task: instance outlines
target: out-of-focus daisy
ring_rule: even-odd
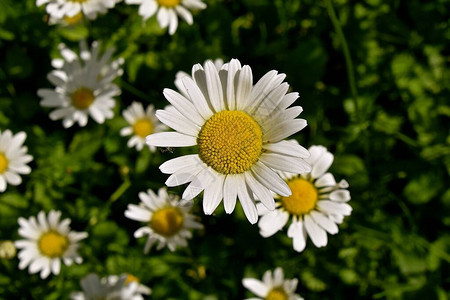
[[[123,111],[123,116],[130,126],[125,127],[121,129],[120,133],[122,136],[126,136],[133,135],[129,140],[127,144],[129,148],[135,147],[138,151],[142,150],[145,144],[145,137],[153,133],[163,131],[167,127],[160,123],[155,114],[154,106],[152,105],[147,106],[146,110],[144,110],[142,103],[137,102],[133,102],[127,109]],[[152,146],[148,146],[153,153],[157,147]]]
[[[105,13],[109,9],[114,7],[116,3],[120,2],[122,0],[36,0],[36,5],[39,6],[46,4],[46,10],[52,19],[64,19],[65,17],[70,18],[74,17],[80,14],[84,15],[91,20],[96,18],[98,13]]]
[[[271,271],[269,270],[264,273],[262,281],[252,278],[244,278],[242,282],[245,287],[260,298],[250,298],[246,300],[303,300],[303,298],[297,294],[294,293],[297,287],[298,281],[297,279],[284,279],[283,269],[279,268],[274,269],[273,276]]]
[[[193,66],[192,77],[186,76],[181,79],[183,86],[179,93],[170,89],[164,89],[165,98],[176,108],[173,112],[158,110],[155,116],[177,132],[154,133],[147,138],[147,143],[154,146],[167,147],[197,146],[198,153],[179,157],[168,161],[160,166],[162,172],[171,175],[165,183],[169,186],[175,186],[191,182],[183,194],[183,199],[192,199],[203,190],[203,207],[205,214],[212,214],[223,198],[226,213],[231,213],[234,209],[238,197],[248,219],[252,224],[257,222],[258,216],[253,195],[255,194],[269,210],[275,209],[275,204],[271,191],[288,197],[291,193],[290,188],[275,170],[299,173],[309,172],[312,168],[302,159],[310,156],[309,152],[302,146],[282,140],[307,126],[306,119],[295,119],[303,110],[298,106],[288,108],[298,97],[298,93],[286,93],[290,85],[283,83],[285,76],[274,70],[267,73],[253,86],[252,69],[248,65],[241,67],[239,60],[233,59],[218,71],[212,61],[207,61],[203,67],[199,64]]]
[[[176,74],[176,78],[174,82],[175,85],[181,93],[184,93],[185,92],[185,88],[183,82],[182,83],[182,78],[186,76],[190,77],[192,80],[192,77],[187,73],[183,71],[178,71]],[[219,58],[217,60],[216,58],[213,62],[217,70],[220,71],[220,70],[224,64],[224,63],[223,59]],[[189,96],[188,94],[184,94],[182,95],[188,98]]]
[[[60,45],[60,49],[63,59],[54,59],[51,64],[57,69],[50,72],[47,77],[52,84],[57,87],[54,89],[42,89],[38,90],[38,95],[43,98],[40,104],[45,107],[52,107],[56,109],[50,113],[50,119],[55,120],[62,119],[64,128],[71,127],[76,121],[81,126],[85,126],[88,121],[88,115],[92,117],[97,123],[103,123],[105,119],[109,119],[113,117],[113,108],[115,104],[113,97],[119,95],[121,91],[118,86],[112,82],[116,77],[122,74],[121,64],[123,63],[123,58],[110,62],[111,57],[114,49],[110,48],[103,55],[99,56],[99,42],[93,42],[90,51],[84,42],[80,43],[81,50],[79,55],[69,49],[64,45]]]
[[[83,13],[80,11],[79,13],[71,17],[66,16],[60,19],[60,18],[49,17],[49,24],[53,25],[56,24],[62,25],[65,26],[74,26],[82,22],[84,18]]]
[[[342,223],[344,216],[351,215],[352,207],[345,202],[350,201],[350,194],[348,190],[348,183],[344,180],[336,183],[334,176],[327,171],[332,164],[334,157],[324,146],[313,146],[309,148],[311,155],[306,161],[312,165],[312,171],[307,174],[298,175],[286,173],[282,174],[287,183],[292,191],[292,195],[288,197],[278,195],[276,204],[277,208],[273,211],[269,211],[262,205],[258,205],[259,214],[262,216],[259,222],[260,233],[263,237],[267,237],[271,236],[283,228],[292,216],[292,220],[287,233],[288,237],[293,238],[293,249],[299,252],[303,251],[306,245],[306,237],[309,236],[316,247],[323,247],[327,245],[327,232],[335,235],[338,231],[338,224]]]
[[[135,276],[131,274],[123,274],[119,276],[115,275],[111,275],[107,277],[107,280],[109,284],[114,285],[123,278],[125,278],[124,287],[123,285],[124,293],[126,294],[130,294],[134,292],[138,293],[139,295],[134,296],[133,300],[142,300],[145,298],[141,295],[150,295],[151,293],[151,289],[147,286],[140,283],[139,279]]]
[[[98,275],[91,273],[82,279],[80,283],[83,291],[71,293],[70,298],[73,300],[94,300],[98,299],[117,300],[140,300],[144,299],[140,292],[138,290],[138,284],[135,282],[127,282],[127,275],[115,276],[111,276],[100,279]],[[150,294],[150,289],[147,290]]]
[[[192,15],[188,9],[193,10],[206,9],[206,4],[199,0],[124,0],[128,4],[135,4],[139,5],[139,14],[143,17],[144,21],[151,17],[156,13],[157,20],[161,28],[169,27],[169,34],[173,35],[178,27],[178,15],[190,25],[194,24]]]
[[[26,132],[20,132],[14,135],[10,130],[6,130],[2,133],[0,130],[0,192],[4,192],[6,190],[7,184],[16,185],[21,184],[22,180],[19,174],[28,174],[31,172],[31,168],[25,164],[32,162],[33,157],[27,154],[28,148],[22,145],[26,138]]]
[[[20,261],[19,268],[23,269],[29,266],[29,272],[32,274],[40,272],[40,277],[44,279],[51,273],[58,275],[61,267],[61,259],[66,265],[70,265],[74,262],[81,263],[82,259],[77,252],[79,246],[79,242],[87,237],[87,233],[71,231],[69,225],[71,221],[68,218],[60,221],[61,212],[52,210],[46,215],[43,211],[39,212],[37,219],[33,216],[27,220],[23,218],[17,219],[20,225],[19,234],[26,239],[15,242],[15,246],[21,250],[18,255]]]
[[[158,242],[157,249],[159,250],[166,246],[173,252],[177,246],[187,247],[187,239],[192,237],[191,229],[200,229],[204,227],[196,221],[194,216],[189,213],[191,206],[191,201],[179,201],[179,197],[168,194],[166,188],[160,188],[157,195],[150,189],[146,192],[140,192],[139,197],[141,201],[140,205],[129,204],[124,216],[130,219],[146,223],[146,226],[139,228],[133,235],[138,238],[148,235],[148,239],[143,252],[147,253],[154,244]]]

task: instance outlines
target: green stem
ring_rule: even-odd
[[[133,86],[127,82],[123,80],[120,80],[120,86],[125,90],[138,97],[147,101],[152,101],[147,94],[146,94]]]
[[[347,42],[340,23],[337,17],[331,0],[327,0],[327,9],[331,20],[341,42],[346,64],[347,72],[348,79],[352,96],[354,103],[355,108],[355,112],[358,119],[358,115],[359,110],[358,108],[357,93],[355,77],[353,65],[350,53]]]
[[[129,179],[126,179],[119,187],[110,197],[110,202],[114,202],[119,198],[120,198],[125,191],[131,186],[131,183]]]

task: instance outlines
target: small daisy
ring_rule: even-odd
[[[169,27],[169,34],[173,36],[178,26],[178,15],[190,25],[194,24],[192,15],[188,9],[195,10],[205,9],[207,5],[200,0],[124,0],[128,4],[136,4],[140,5],[139,10],[139,14],[143,17],[144,21],[151,17],[156,13],[157,15],[157,20],[161,28]]]
[[[43,98],[40,104],[45,107],[54,107],[56,109],[50,113],[50,119],[55,120],[62,119],[64,128],[71,127],[76,121],[81,127],[86,126],[89,114],[97,123],[102,123],[107,119],[113,118],[113,108],[115,104],[114,96],[120,95],[120,88],[112,82],[116,77],[122,74],[121,64],[123,63],[123,58],[110,62],[110,59],[114,50],[110,48],[103,55],[99,57],[99,42],[93,42],[91,50],[87,49],[85,42],[80,43],[81,50],[79,56],[64,45],[60,45],[60,49],[63,59],[54,59],[51,64],[57,69],[52,71],[48,74],[48,78],[51,83],[57,87],[54,89],[42,89],[38,90],[38,95]]]
[[[162,131],[166,129],[165,125],[161,124],[155,115],[154,106],[152,105],[147,106],[145,112],[142,103],[133,102],[127,109],[123,111],[123,116],[130,126],[121,129],[120,133],[122,136],[126,136],[133,135],[128,141],[127,146],[131,148],[135,146],[138,151],[142,150],[145,144],[145,137],[153,133]],[[153,153],[156,149],[156,147],[152,146],[148,146]]]
[[[258,212],[262,216],[259,222],[260,233],[263,237],[267,237],[271,236],[284,227],[288,221],[290,216],[292,216],[292,220],[287,233],[288,237],[293,238],[293,244],[294,250],[299,252],[303,251],[306,245],[306,237],[309,236],[316,247],[323,247],[327,245],[327,232],[335,235],[338,231],[338,224],[342,223],[344,216],[350,216],[352,209],[346,202],[350,200],[350,194],[348,190],[348,183],[344,180],[336,183],[334,176],[326,171],[332,164],[334,157],[324,146],[313,146],[309,148],[311,155],[306,161],[313,167],[311,173],[299,175],[284,173],[282,176],[289,186],[292,191],[292,195],[288,197],[284,196],[278,196],[276,206],[278,208],[273,211],[269,211],[262,205],[258,205]]]
[[[20,260],[19,269],[23,269],[29,266],[29,272],[32,274],[39,272],[42,279],[48,277],[50,273],[58,275],[61,267],[61,259],[67,266],[71,265],[74,261],[78,264],[82,262],[82,258],[78,254],[79,242],[87,237],[87,233],[71,231],[69,225],[71,221],[68,218],[60,221],[61,213],[60,211],[51,210],[47,216],[43,211],[39,212],[37,218],[31,217],[27,220],[23,218],[19,218],[18,222],[20,225],[19,234],[26,239],[15,242],[15,246],[21,250],[18,255]]]
[[[8,183],[15,186],[21,184],[22,180],[19,174],[28,174],[31,172],[31,168],[25,164],[32,162],[33,157],[27,154],[28,148],[23,144],[26,138],[26,132],[20,132],[14,135],[10,130],[6,130],[2,133],[0,130],[0,192],[5,192]]]
[[[120,280],[125,277],[124,287],[123,287],[125,294],[130,294],[134,292],[140,294],[135,296],[134,296],[133,300],[142,300],[144,299],[142,295],[150,295],[151,293],[151,289],[147,286],[140,283],[139,279],[135,276],[131,274],[123,274],[119,276],[115,275],[111,275],[107,277],[107,280],[109,284],[114,285]]]
[[[196,146],[197,153],[176,158],[168,161],[159,167],[162,172],[171,175],[166,182],[166,186],[176,186],[190,182],[183,194],[183,199],[192,199],[204,190],[203,199],[204,214],[211,215],[223,199],[226,213],[232,213],[238,198],[249,221],[253,224],[257,222],[258,216],[253,195],[255,194],[269,210],[275,209],[275,204],[271,191],[288,197],[291,193],[290,188],[275,170],[300,174],[311,171],[311,167],[302,159],[310,156],[309,152],[302,146],[282,140],[301,130],[307,125],[306,120],[295,118],[302,112],[302,108],[298,106],[288,108],[298,97],[298,93],[287,93],[289,85],[283,82],[285,75],[274,70],[267,73],[254,86],[252,71],[248,65],[241,67],[239,60],[233,59],[218,71],[212,61],[207,61],[203,68],[199,63],[193,67],[192,77],[186,76],[181,79],[183,84],[179,93],[170,89],[164,89],[165,98],[176,108],[173,112],[158,110],[155,114],[160,121],[176,131],[153,134],[147,137],[147,144],[159,147],[173,147]]]
[[[252,278],[243,278],[242,284],[249,290],[256,295],[262,298],[250,298],[246,300],[303,300],[303,298],[297,294],[294,293],[297,287],[298,281],[297,279],[284,279],[284,275],[282,269],[278,267],[274,271],[272,277],[272,272],[269,270],[264,273],[262,281]]]
[[[82,279],[80,283],[83,291],[71,293],[70,298],[73,300],[93,300],[97,299],[124,300],[140,300],[144,299],[140,292],[138,290],[138,284],[135,282],[127,282],[127,275],[115,276],[111,276],[100,279],[98,275],[91,273]],[[147,290],[150,294],[150,289]]]
[[[46,3],[46,10],[49,15],[51,19],[57,19],[72,18],[80,14],[84,14],[88,18],[92,20],[96,18],[98,13],[105,13],[109,9],[114,7],[116,3],[120,2],[122,0],[37,0],[35,5],[40,6]]]
[[[143,252],[148,253],[151,247],[158,241],[157,249],[159,250],[166,246],[173,252],[177,246],[187,247],[187,243],[186,239],[192,237],[191,229],[200,229],[204,227],[201,224],[195,221],[195,217],[188,213],[191,207],[191,203],[187,201],[179,201],[179,197],[168,194],[166,188],[160,188],[157,196],[150,188],[147,193],[143,192],[139,193],[139,197],[141,201],[140,205],[129,204],[125,214],[127,218],[138,221],[147,223],[147,225],[138,229],[133,235],[138,238],[148,235],[148,239]]]

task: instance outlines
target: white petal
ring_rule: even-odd
[[[146,143],[151,146],[162,147],[174,147],[193,146],[197,144],[197,138],[195,137],[176,132],[159,132],[161,133],[156,133],[149,135],[146,139]]]
[[[198,154],[191,154],[189,155],[185,155],[180,157],[174,158],[163,163],[159,168],[163,174],[171,174],[187,166],[194,166],[202,162],[200,160]]]
[[[269,151],[276,153],[288,155],[296,157],[305,158],[309,157],[310,155],[309,151],[305,148],[300,145],[295,141],[290,140],[286,141],[285,140],[275,143],[270,143],[263,146],[263,148]]]
[[[340,189],[332,192],[331,192],[329,196],[331,200],[335,201],[339,201],[346,202],[350,200],[351,199],[350,192],[347,190]]]
[[[261,217],[260,221],[259,221],[258,225],[260,229],[260,234],[264,237],[269,237],[271,236],[283,228],[286,224],[289,218],[289,214],[287,212],[280,209],[276,209]]]
[[[304,249],[306,245],[306,237],[305,230],[303,226],[303,222],[300,220],[296,221],[293,221],[289,227],[287,234],[287,236],[293,239],[293,244],[294,250],[298,252],[302,252]]]
[[[243,286],[247,288],[249,290],[256,295],[260,297],[266,297],[269,291],[267,286],[259,280],[252,278],[244,278],[242,282]]]
[[[210,185],[205,188],[203,199],[203,209],[205,214],[207,215],[211,215],[215,210],[221,201],[222,200],[224,184],[225,176],[221,175],[223,176],[217,176],[215,180]]]
[[[156,116],[160,121],[178,132],[193,136],[197,136],[199,129],[196,125],[182,115],[178,113],[171,112],[166,110],[159,110],[156,112]]]
[[[264,141],[273,143],[281,140],[288,137],[297,132],[300,131],[307,126],[306,120],[302,119],[295,119],[293,120],[282,121],[278,123],[273,125],[269,131],[264,133]]]
[[[350,215],[352,210],[351,206],[346,203],[341,203],[335,202],[328,200],[321,200],[317,202],[317,204],[318,208],[322,211],[328,214],[341,214],[345,216],[346,216]]]
[[[320,212],[316,211],[312,211],[311,210],[310,215],[315,222],[317,224],[331,234],[335,234],[338,233],[338,228],[336,224],[326,216]]]
[[[289,196],[292,194],[290,189],[284,180],[281,179],[279,175],[269,168],[260,162],[256,162],[252,167],[252,173],[259,182],[270,190],[282,196]]]
[[[228,110],[234,110],[236,109],[235,88],[235,78],[240,71],[241,67],[240,61],[236,59],[232,59],[229,64],[228,68],[227,79],[227,85],[226,90]]]
[[[319,188],[324,187],[331,186],[335,186],[336,184],[336,182],[334,176],[330,173],[326,173],[323,175],[315,181],[314,185]]]
[[[323,247],[327,245],[327,235],[324,229],[317,225],[309,215],[305,215],[304,218],[304,224],[307,232],[312,241],[316,247]]]
[[[245,172],[244,174],[246,182],[248,185],[250,189],[263,204],[267,209],[271,211],[275,209],[275,201],[274,201],[272,193],[264,186],[258,181],[254,178],[251,172]]]
[[[247,65],[245,65],[241,70],[239,74],[238,81],[236,87],[236,102],[237,110],[244,110],[248,104],[250,100],[250,95],[252,90],[253,82],[253,77],[251,68]]]
[[[310,165],[306,163],[303,159],[295,157],[274,153],[263,153],[259,158],[261,162],[275,170],[279,170],[287,172],[299,174],[308,173],[311,171]]]
[[[226,213],[228,214],[232,213],[234,209],[236,204],[237,194],[236,185],[236,181],[239,180],[239,176],[230,174],[231,175],[227,175],[225,179],[223,191],[224,195],[224,208]]]
[[[189,120],[190,120],[199,126],[203,125],[205,121],[202,117],[197,111],[195,107],[192,102],[191,102],[182,95],[170,89],[165,88],[163,93],[167,100],[183,115]]]
[[[319,157],[312,167],[311,175],[313,178],[317,178],[323,175],[329,168],[332,165],[334,157],[330,152],[325,152],[324,154]]]
[[[186,76],[182,78],[182,82],[185,88],[188,95],[198,112],[203,118],[203,119],[207,120],[213,115],[213,111],[212,110],[209,106],[207,101],[204,96],[202,92],[199,88],[197,84],[191,78],[187,76]]]
[[[243,175],[239,175],[240,176],[239,180],[237,180],[236,184],[237,182],[236,190],[237,188],[238,197],[245,214],[247,218],[251,224],[255,224],[256,223],[258,219],[258,215],[254,201],[253,197],[248,192],[247,187],[245,183],[245,178]]]
[[[225,105],[223,97],[223,92],[221,82],[216,68],[212,62],[208,60],[205,64],[205,71],[207,88],[210,100],[211,103],[216,112],[221,111],[225,109]]]

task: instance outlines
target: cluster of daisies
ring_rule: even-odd
[[[299,253],[305,249],[308,235],[315,247],[325,247],[328,242],[328,234],[335,235],[345,216],[351,215],[350,196],[346,180],[337,181],[329,171],[335,157],[323,146],[315,145],[307,149],[290,137],[307,126],[306,120],[298,118],[303,108],[294,104],[299,96],[297,92],[288,92],[289,84],[284,82],[286,75],[273,70],[255,81],[251,67],[234,58],[225,64],[221,59],[194,65],[191,74],[178,72],[174,83],[176,89],[164,89],[163,94],[169,103],[164,109],[156,110],[153,105],[145,106],[135,101],[121,113],[129,125],[120,130],[120,136],[129,136],[128,147],[141,151],[146,147],[153,152],[159,147],[191,147],[189,154],[171,159],[160,165],[161,172],[169,175],[165,183],[168,188],[187,184],[181,198],[162,186],[156,193],[151,189],[139,193],[140,204],[129,204],[124,214],[128,218],[145,224],[134,233],[135,238],[146,237],[145,254],[154,246],[159,250],[166,247],[172,251],[179,247],[186,247],[193,230],[203,228],[191,211],[193,199],[200,195],[204,213],[210,216],[222,202],[226,213],[231,214],[239,202],[249,222],[258,225],[261,236],[267,238],[282,230],[289,223],[286,233],[293,242],[293,249]],[[61,120],[65,129],[74,125],[86,126],[90,118],[100,124],[114,117],[115,98],[122,92],[113,81],[122,75],[123,58],[112,60],[114,49],[108,49],[101,55],[100,43],[94,41],[90,47],[81,41],[79,54],[60,44],[61,58],[52,60],[53,69],[46,78],[56,87],[38,90],[42,106],[53,108],[49,115],[52,120]],[[62,212],[52,210],[47,214],[43,211],[27,219],[19,218],[19,235],[24,238],[15,242],[15,247],[19,249],[20,269],[28,268],[31,274],[40,273],[41,278],[60,274],[61,262],[68,266],[83,261],[78,251],[88,234],[71,230],[69,218],[61,219]],[[82,291],[72,293],[71,299],[141,299],[152,291],[131,274],[112,275],[101,279],[97,274],[90,274],[81,280]],[[22,180],[20,175],[29,174],[32,170],[27,164],[33,159],[24,143],[26,135],[23,131],[14,135],[9,129],[0,133],[0,192],[6,191],[7,185],[19,185]],[[186,8],[202,9],[206,6],[199,0],[125,0],[130,4],[140,4],[139,12],[145,20],[156,13],[161,27],[169,27],[169,33],[173,34],[178,26],[177,14],[192,24],[192,16]],[[38,0],[37,5],[45,4],[51,18],[67,21],[80,15],[91,19],[113,7],[119,0]],[[296,293],[297,279],[285,280],[281,268],[265,272],[262,281],[252,278],[245,278],[242,284],[261,299],[303,299]]]
[[[168,28],[169,34],[174,35],[178,26],[178,16],[191,25],[193,24],[193,17],[190,10],[201,10],[206,8],[206,4],[199,0],[125,0],[125,4],[139,5],[138,13],[141,15],[144,21],[155,15],[161,28]],[[46,5],[46,11],[49,16],[49,24],[75,25],[82,21],[85,17],[89,20],[93,20],[97,18],[98,14],[102,14],[111,9],[122,0],[36,0],[36,6]]]

